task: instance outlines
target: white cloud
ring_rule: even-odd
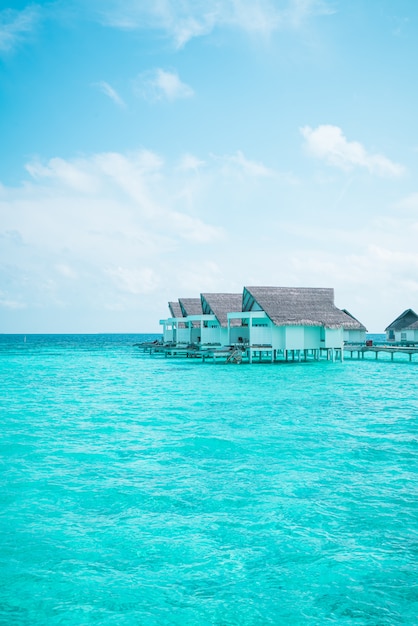
[[[241,152],[220,157],[184,155],[171,163],[153,151],[141,150],[130,154],[104,153],[69,160],[57,158],[29,163],[27,180],[19,187],[0,187],[0,323],[11,332],[26,318],[25,332],[38,319],[38,331],[122,331],[125,327],[140,331],[158,330],[158,320],[166,314],[166,302],[179,296],[197,296],[202,291],[235,291],[250,283],[304,286],[334,286],[338,306],[346,307],[373,331],[377,331],[409,306],[416,307],[418,214],[396,210],[391,199],[384,203],[386,181],[379,181],[380,196],[357,203],[365,188],[357,189],[355,178],[349,189],[350,198],[341,198],[343,210],[332,213],[332,220],[327,220],[326,201],[340,197],[341,180],[323,186],[302,179],[296,187],[262,162]],[[354,206],[347,222],[346,202]],[[64,320],[58,329],[54,320]]]
[[[234,179],[238,178],[241,180],[253,181],[260,180],[262,185],[264,179],[279,182],[285,185],[294,185],[299,182],[298,178],[291,172],[279,171],[267,166],[263,162],[250,159],[245,156],[242,151],[238,150],[235,154],[230,154],[219,156],[211,155],[213,160],[220,165],[220,171],[224,177]]]
[[[173,101],[178,99],[191,98],[194,94],[193,89],[188,85],[182,82],[176,72],[172,72],[166,71],[158,67],[157,69],[146,72],[139,75],[134,82],[134,90],[139,96],[151,101],[159,101],[164,100]]]
[[[76,306],[83,306],[87,310],[97,307],[121,312],[137,305],[135,298],[154,293],[161,283],[176,276],[183,266],[182,251],[187,252],[187,256],[202,255],[205,246],[214,245],[225,236],[223,229],[210,223],[213,217],[206,214],[202,206],[194,205],[193,214],[185,213],[178,199],[184,183],[179,177],[177,166],[170,167],[154,152],[143,150],[132,154],[106,153],[70,160],[55,158],[45,163],[38,160],[27,165],[30,177],[18,188],[2,186],[0,197],[0,284],[5,285],[0,297],[0,311],[23,309],[29,302],[32,309],[58,308],[63,311]],[[174,264],[171,255],[181,255]]]
[[[368,153],[361,143],[357,141],[348,141],[339,127],[331,125],[320,125],[316,129],[306,126],[300,129],[300,131],[305,140],[305,146],[307,150],[312,156],[324,160],[330,164],[344,170],[348,171],[356,167],[366,168],[371,173],[379,176],[400,177],[404,172],[403,166],[391,161],[383,155]]]
[[[83,160],[77,160],[70,162],[60,158],[54,158],[49,160],[46,165],[42,164],[39,160],[35,160],[26,164],[25,168],[34,179],[50,179],[52,184],[63,184],[73,189],[89,193],[97,192],[98,183],[97,178],[88,171],[84,166]]]
[[[409,195],[402,199],[397,203],[396,202],[395,208],[400,208],[398,209],[413,211],[418,211],[418,192],[416,192]]]
[[[27,308],[27,304],[21,301],[9,299],[3,292],[0,292],[0,309],[2,308],[14,311]]]
[[[197,157],[191,154],[184,154],[181,158],[178,166],[180,170],[186,171],[192,171],[197,172],[198,169],[205,165],[205,162],[201,160]]]
[[[68,265],[64,264],[57,264],[55,267],[56,271],[62,276],[66,278],[72,279],[76,279],[78,277],[77,273],[73,268]]]
[[[250,160],[245,157],[241,151],[237,151],[236,155],[229,155],[220,158],[225,163],[224,172],[229,172],[231,169],[237,171],[246,176],[257,178],[258,177],[274,177],[274,171],[264,165],[263,163]]]
[[[224,236],[223,228],[209,225],[199,219],[188,215],[177,212],[172,212],[166,217],[167,223],[174,232],[178,232],[182,238],[195,243],[209,243],[212,241],[222,240]]]
[[[139,269],[126,267],[109,268],[106,272],[112,279],[118,289],[129,294],[138,295],[150,293],[158,289],[160,281],[159,277],[153,269],[148,267],[144,267]]]
[[[0,12],[0,52],[10,52],[14,50],[16,46],[32,33],[39,19],[39,7],[36,5],[30,5],[21,11],[10,9],[5,9]]]
[[[104,81],[100,81],[93,84],[98,87],[101,91],[120,107],[122,108],[126,108],[126,104],[113,87],[108,83]]]
[[[323,0],[292,0],[289,4],[286,13],[287,22],[295,27],[299,27],[304,22],[312,16],[317,15],[332,15],[335,11],[331,5],[331,4]]]
[[[265,38],[270,36],[276,30],[286,28],[297,28],[313,15],[328,14],[332,12],[326,0],[285,0],[278,6],[274,0],[226,0],[209,3],[205,0],[163,0],[159,2],[152,0],[115,0],[109,4],[100,4],[100,13],[105,23],[113,27],[129,29],[154,28],[163,30],[173,41],[176,48],[181,48],[193,38],[207,35],[217,28],[229,28],[236,29]]]

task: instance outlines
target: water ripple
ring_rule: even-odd
[[[141,355],[132,345],[135,338],[104,336],[51,338],[38,336],[22,344],[12,339],[0,341],[0,406],[2,411],[0,521],[2,539],[0,601],[0,624],[11,625],[202,625],[327,624],[377,626],[418,623],[417,418],[416,369],[409,363],[357,362],[227,367],[222,365],[178,362]]]

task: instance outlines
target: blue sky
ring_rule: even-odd
[[[159,332],[158,320],[168,314],[167,301],[211,291],[240,292],[244,285],[335,287],[335,303],[358,317],[371,332],[380,332],[407,307],[418,311],[418,137],[417,112],[418,4],[415,0],[151,0],[64,0],[36,3],[2,1],[0,24],[0,332]]]

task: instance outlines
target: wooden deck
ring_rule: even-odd
[[[371,345],[373,346],[348,344],[344,346],[344,352],[350,354],[350,358],[364,359],[367,354],[374,354],[376,360],[378,359],[380,354],[390,355],[390,358],[393,362],[395,354],[402,355],[408,355],[411,362],[414,355],[418,355],[418,346],[403,346],[399,345],[395,346],[383,345]]]
[[[145,352],[170,358],[186,358],[201,359],[204,363],[207,359],[214,362],[235,363],[233,364],[260,362],[289,362],[315,360],[337,360],[342,361],[346,358],[364,360],[374,354],[374,359],[378,359],[380,355],[389,355],[392,362],[396,355],[407,355],[410,362],[418,353],[418,346],[406,346],[398,345],[394,346],[382,345],[346,344],[342,349],[292,350],[273,350],[271,345],[253,345],[244,347],[240,345],[224,346],[199,346],[195,344],[184,345],[164,344],[157,342],[145,342],[135,345]]]
[[[236,344],[228,346],[214,345],[199,346],[195,344],[184,345],[164,344],[160,342],[145,342],[134,345],[150,355],[162,355],[166,358],[190,358],[201,359],[204,363],[207,359],[216,362],[232,363],[234,364],[260,362],[299,362],[311,360],[343,360],[343,354],[340,348],[330,349],[280,350],[273,349],[271,345],[249,345]]]

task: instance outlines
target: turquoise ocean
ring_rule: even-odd
[[[418,624],[418,363],[402,357],[324,362],[235,365],[203,363],[193,359],[167,359],[142,353],[134,344],[152,335],[27,335],[4,335],[0,337],[1,488],[0,493],[0,624],[7,626],[88,626],[217,625],[221,626],[330,624],[368,626]]]

